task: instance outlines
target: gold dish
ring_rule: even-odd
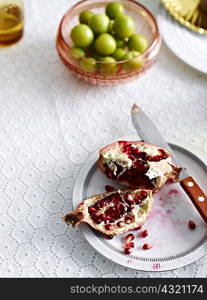
[[[178,21],[183,25],[192,30],[201,34],[207,34],[207,0],[161,0],[161,2],[167,11]]]

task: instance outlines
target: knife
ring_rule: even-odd
[[[132,107],[131,116],[133,125],[137,132],[144,142],[151,144],[157,145],[169,151],[172,155],[174,162],[179,166],[180,164],[172,150],[152,121],[143,111],[136,103]],[[207,196],[202,190],[196,182],[194,178],[190,176],[186,168],[182,168],[180,173],[179,182],[181,186],[188,196],[206,223],[207,223]]]

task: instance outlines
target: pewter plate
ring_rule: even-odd
[[[185,266],[194,262],[207,254],[207,227],[205,223],[198,213],[189,199],[178,183],[166,185],[159,193],[154,196],[154,204],[150,215],[146,223],[142,228],[149,230],[149,236],[146,238],[141,238],[138,231],[133,231],[135,238],[135,249],[131,255],[127,255],[123,254],[123,235],[115,237],[111,240],[104,239],[101,234],[97,233],[86,224],[81,224],[80,229],[86,239],[97,251],[110,260],[123,266],[138,270],[147,271],[163,271],[170,270]],[[105,177],[99,170],[96,165],[98,157],[98,150],[88,158],[88,159],[81,169],[75,181],[73,193],[73,206],[74,208],[87,197],[104,192],[106,183],[121,188]],[[204,191],[207,192],[207,168],[204,153],[187,145],[183,145],[183,142],[177,140],[169,144],[175,152],[178,158],[194,177]],[[194,220],[197,225],[195,230],[188,229],[188,220]],[[141,246],[145,243],[149,243],[154,246],[149,250],[143,250]],[[124,140],[137,140],[137,137],[125,137]]]

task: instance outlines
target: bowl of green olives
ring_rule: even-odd
[[[77,76],[92,84],[107,85],[111,85],[126,82],[137,77],[145,72],[153,65],[157,58],[160,50],[161,43],[161,39],[158,26],[155,18],[149,10],[139,3],[133,0],[120,0],[116,1],[112,0],[84,0],[77,3],[66,11],[59,25],[56,42],[56,47],[59,55],[62,60],[73,72]]]

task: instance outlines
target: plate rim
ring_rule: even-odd
[[[119,257],[119,253],[114,257],[114,251],[105,245],[103,250],[103,244],[100,239],[98,239],[91,228],[87,224],[83,224],[78,227],[80,227],[80,231],[89,244],[100,254],[110,260],[119,265],[135,270],[139,271],[152,272],[164,272],[177,269],[191,264],[199,260],[207,254],[206,248],[207,244],[207,241],[205,242],[194,251],[180,258],[173,259],[172,262],[174,266],[175,262],[178,266],[172,268],[170,261],[164,262],[164,265],[162,265],[162,269],[154,269],[152,265],[155,265],[155,262],[143,261],[137,260],[135,265],[135,260],[130,258],[130,256],[123,256]],[[89,163],[91,168],[94,164],[97,157],[98,159],[98,152],[100,148],[90,154],[84,163],[83,163],[78,172],[74,183],[72,197],[72,205],[74,208],[74,199],[77,199],[77,193],[83,190],[83,186],[79,184],[84,181],[85,175],[83,171],[86,167],[89,168]],[[191,153],[201,161],[205,166],[207,162],[205,155],[205,152],[177,138],[170,138],[168,142],[184,149]],[[125,139],[128,140],[136,138],[137,140],[141,139],[135,135],[116,138],[106,144],[116,141]],[[93,243],[96,238],[97,243]],[[110,251],[113,251],[113,255],[111,255]],[[129,264],[133,261],[133,265]]]

